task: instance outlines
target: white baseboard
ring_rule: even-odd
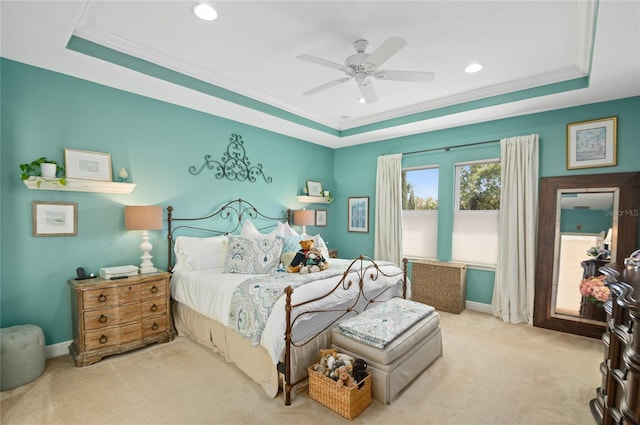
[[[47,359],[61,356],[69,354],[68,348],[72,341],[65,341],[67,342],[62,342],[55,344],[49,345],[45,347],[45,356]]]
[[[466,308],[470,310],[476,311],[489,314],[492,314],[492,307],[490,304],[486,304],[477,302],[470,301],[466,301],[465,304]]]

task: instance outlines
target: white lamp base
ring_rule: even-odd
[[[143,241],[140,246],[141,251],[142,250],[143,254],[141,257],[142,261],[138,271],[142,274],[151,273],[157,272],[157,268],[155,268],[151,260],[153,256],[149,253],[152,249],[152,245],[149,241],[148,236],[148,231],[144,229],[142,236]]]

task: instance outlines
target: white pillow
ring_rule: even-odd
[[[200,270],[224,267],[227,248],[227,237],[223,235],[219,236],[203,238],[180,236],[176,238],[174,249],[176,256],[176,266],[194,270]]]
[[[246,238],[260,238],[273,239],[277,237],[283,237],[283,229],[278,222],[278,225],[275,229],[268,233],[261,233],[251,221],[246,220],[243,225],[242,232],[241,230],[240,236]]]
[[[280,261],[280,256],[282,249],[282,238],[276,238],[272,239],[264,238],[248,238],[237,236],[229,236],[229,243],[224,266],[224,272],[229,273],[262,274],[275,273]]]

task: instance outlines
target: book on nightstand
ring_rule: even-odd
[[[119,266],[100,268],[100,276],[104,279],[120,278],[124,277],[137,276],[138,274],[138,267],[131,265],[125,265],[123,266]]]

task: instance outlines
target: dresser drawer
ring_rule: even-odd
[[[83,292],[83,299],[84,309],[90,309],[121,305],[138,302],[140,299],[140,285],[123,285],[125,286],[88,290]]]
[[[167,280],[157,280],[159,281],[150,282],[141,284],[141,299],[145,299],[153,297],[164,297],[167,291]]]
[[[101,309],[88,310],[83,313],[84,325],[84,329],[88,331],[106,328],[106,327],[115,326],[141,320],[141,314],[139,305],[135,304],[130,305]]]
[[[139,322],[119,327],[108,328],[95,331],[86,332],[84,336],[85,340],[85,347],[87,351],[102,349],[108,347],[122,345],[131,342],[140,340],[142,336],[142,330],[140,322]]]
[[[142,318],[144,319],[158,315],[164,315],[167,310],[166,302],[167,304],[166,298],[162,297],[163,298],[152,298],[142,302],[141,305]]]
[[[147,338],[159,334],[161,334],[167,331],[167,316],[166,315],[153,318],[147,319],[142,322],[142,330],[143,338]]]

